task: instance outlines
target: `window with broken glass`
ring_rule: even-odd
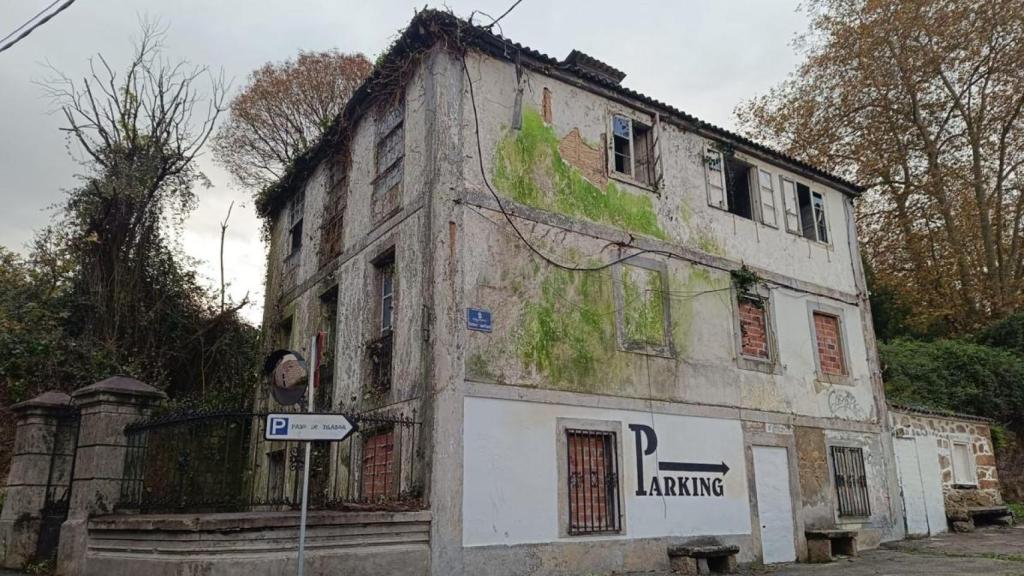
[[[304,191],[299,191],[290,201],[288,210],[289,250],[287,257],[290,257],[298,253],[301,249],[303,238],[304,195]]]
[[[656,183],[655,167],[656,154],[652,127],[621,115],[612,115],[612,168],[613,174],[623,175],[639,183],[653,187]]]
[[[375,271],[376,305],[376,329],[378,336],[368,344],[371,374],[371,385],[377,390],[386,390],[391,388],[392,380],[393,347],[394,343],[395,269],[394,253],[389,253],[375,262],[374,267]]]
[[[399,193],[404,171],[403,163],[404,155],[404,104],[400,101],[382,110],[378,119],[375,153],[375,167],[373,211],[376,218],[386,215],[397,206]]]

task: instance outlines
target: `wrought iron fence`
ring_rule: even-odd
[[[266,413],[227,412],[185,412],[170,414],[132,424],[126,428],[127,448],[119,508],[145,512],[174,512],[288,510],[301,505],[303,443],[264,440]],[[312,442],[309,503],[310,509],[414,509],[420,506],[421,485],[417,478],[416,459],[419,424],[413,418],[376,414],[347,416],[357,424],[357,431],[342,442]]]

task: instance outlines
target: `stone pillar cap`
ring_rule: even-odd
[[[43,393],[33,398],[13,405],[11,409],[16,412],[32,409],[65,409],[71,407],[71,396],[65,393],[51,390]]]
[[[162,399],[167,397],[165,393],[157,388],[133,378],[121,375],[117,375],[76,390],[70,395],[76,399],[103,393],[147,398]]]

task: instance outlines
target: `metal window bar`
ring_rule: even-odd
[[[128,426],[125,431],[127,448],[119,508],[147,513],[283,510],[299,507],[302,476],[302,443],[263,440],[266,413],[222,412],[182,412],[145,420]],[[422,508],[422,481],[417,475],[415,459],[419,422],[412,416],[378,413],[347,416],[357,423],[358,430],[342,442],[329,443],[315,442],[312,451],[310,509],[406,510]],[[393,459],[389,479],[393,480],[387,491],[373,491],[371,499],[363,497],[360,483],[360,449],[366,437],[384,429],[392,430]]]
[[[862,448],[832,446],[831,450],[835,483],[840,517],[868,517],[871,513],[867,481]]]
[[[385,334],[369,343],[368,348],[371,365],[371,385],[378,390],[390,390],[392,377],[393,331],[387,330]]]
[[[616,436],[614,432],[573,429],[566,429],[569,534],[574,535],[613,533],[621,531],[621,511]]]

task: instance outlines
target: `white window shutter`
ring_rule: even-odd
[[[799,213],[799,204],[795,182],[780,176],[784,209],[784,218],[787,231],[796,234],[802,234]]]
[[[759,192],[761,207],[761,222],[769,226],[776,227],[778,226],[773,182],[771,174],[763,169],[758,171]]]
[[[711,206],[722,209],[728,209],[726,196],[724,159],[719,151],[708,148],[705,151],[705,169],[708,188],[708,202]]]

